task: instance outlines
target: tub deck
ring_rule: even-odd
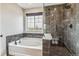
[[[9,44],[9,55],[18,56],[22,56],[20,55],[25,56],[42,56],[42,39],[40,38],[22,38],[21,41],[21,43],[17,43],[17,45],[14,44],[14,41],[10,43]]]

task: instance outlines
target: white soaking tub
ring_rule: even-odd
[[[10,55],[21,56],[29,56],[27,55],[32,56],[42,56],[42,38],[32,38],[24,37],[26,38],[21,38],[21,39],[17,41],[16,40],[17,44],[15,44],[15,41],[9,43],[9,53]],[[21,41],[20,43],[18,42]]]

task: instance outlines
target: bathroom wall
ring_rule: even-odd
[[[1,7],[2,11],[2,20],[3,28],[2,26],[3,31],[1,32],[5,33],[4,32],[8,35],[17,34],[18,33],[22,33],[23,31],[23,14],[22,10],[18,5],[14,4],[2,4],[2,9]],[[5,31],[5,29],[6,29],[6,30]]]
[[[51,33],[53,38],[62,38],[63,36],[62,37],[63,32],[62,23],[63,17],[63,13],[64,9],[63,11],[63,5],[61,4],[57,5],[55,5],[47,6],[45,7],[44,5],[44,7],[45,19],[44,24],[46,24],[46,29],[44,31],[47,33]],[[63,41],[62,39],[61,41]]]
[[[78,31],[77,27],[78,29],[77,24],[77,17],[75,16],[78,16],[77,11],[78,13],[77,7],[78,9],[77,4],[71,4],[71,8],[67,9],[65,7],[64,12],[64,23],[63,21],[64,25],[64,42],[66,46],[70,51],[72,54],[72,55],[76,55],[76,49],[77,45],[76,45],[78,41],[78,35],[79,35],[78,33],[77,35]],[[79,49],[79,48],[78,47],[78,49]]]
[[[79,57],[79,3],[77,3],[76,6],[76,32],[75,30],[76,35],[74,36],[76,36],[75,41],[76,39],[76,47],[75,45],[76,49],[76,55],[78,55]]]
[[[1,9],[0,10],[0,36],[1,34]],[[0,38],[0,56],[1,54],[1,36]],[[0,7],[1,8],[1,4]]]
[[[44,32],[51,33],[53,37],[58,37],[58,36],[62,38],[62,40],[67,48],[69,49],[73,56],[74,55],[79,55],[79,38],[78,40],[79,36],[79,4],[75,4],[71,3],[73,4],[69,4],[65,5],[67,4],[62,4],[61,6],[57,5],[44,7],[45,17],[46,31]],[[56,7],[57,9],[58,10],[55,9]]]
[[[3,36],[1,41],[2,43],[1,42],[2,46],[1,48],[2,50],[2,55],[5,54],[6,48],[5,49],[6,45],[6,37],[7,35],[11,35],[18,34],[23,32],[23,12],[21,8],[16,4],[12,3],[11,4],[5,3],[2,4],[1,5],[0,3],[1,7],[0,9],[2,13],[1,14],[2,20],[1,18],[2,29],[1,27],[2,31],[1,31]]]

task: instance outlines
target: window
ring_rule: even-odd
[[[32,13],[30,14],[26,14],[26,23],[25,21],[26,25],[26,31],[29,32],[43,32],[43,17],[42,13]]]

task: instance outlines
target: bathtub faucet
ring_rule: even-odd
[[[21,40],[19,40],[19,43],[21,43]]]
[[[15,45],[17,45],[17,41],[15,41]]]

